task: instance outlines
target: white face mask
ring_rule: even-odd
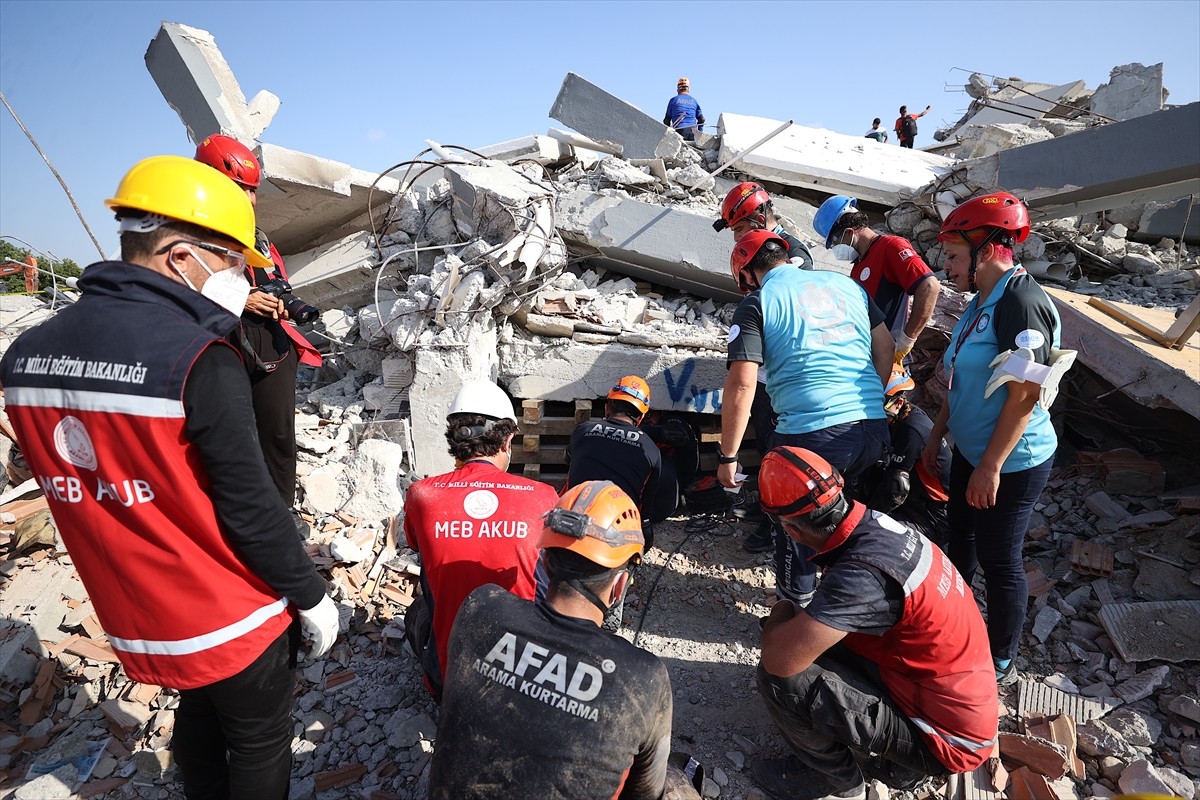
[[[832,254],[838,261],[850,262],[854,261],[858,256],[857,252],[850,244],[837,244],[832,249]]]
[[[192,248],[184,245],[210,276],[199,293],[236,316],[241,316],[252,287],[245,278],[243,269],[233,268],[213,272]],[[180,275],[190,288],[195,289],[195,285],[180,271]]]

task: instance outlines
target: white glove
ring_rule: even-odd
[[[901,364],[906,356],[910,353],[916,342],[917,341],[913,338],[902,332],[895,338],[895,351],[894,360],[896,364]]]
[[[325,595],[317,605],[307,610],[299,610],[303,635],[311,640],[311,647],[305,660],[312,661],[322,657],[334,645],[339,629],[339,614],[337,606],[330,596]]]

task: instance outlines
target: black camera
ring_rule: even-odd
[[[289,317],[299,324],[306,324],[317,318],[320,314],[320,310],[316,307],[303,301],[292,293],[292,287],[289,282],[279,276],[270,281],[254,288],[257,290],[272,295],[282,301]]]

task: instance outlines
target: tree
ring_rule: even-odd
[[[54,282],[51,271],[59,277],[60,288],[65,288],[61,284],[66,277],[79,277],[83,270],[71,259],[44,258],[38,258],[38,290],[49,288]],[[23,265],[30,252],[6,240],[0,240],[0,263],[9,264],[13,262]],[[3,283],[2,293],[22,293],[26,290],[23,274],[6,275],[1,279]]]

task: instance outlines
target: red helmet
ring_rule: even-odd
[[[758,211],[762,205],[770,201],[770,196],[759,184],[752,182],[743,182],[734,187],[727,195],[722,204],[721,211],[721,219],[714,223],[714,227],[718,232],[728,227],[732,227],[738,222],[750,216]]]
[[[196,150],[195,159],[216,169],[242,186],[257,189],[261,182],[261,169],[258,161],[251,150],[234,138],[220,134],[214,134],[201,141]]]
[[[786,240],[774,233],[763,229],[759,229],[748,232],[736,242],[731,254],[730,263],[732,275],[743,295],[749,293],[753,288],[748,279],[748,266],[766,242],[775,242],[786,252],[789,246]]]
[[[956,207],[945,219],[938,236],[938,241],[962,241],[966,233],[981,228],[994,228],[1008,232],[1016,243],[1022,242],[1028,237],[1030,230],[1030,221],[1027,206],[1020,200],[1009,192],[997,192],[970,199]]]
[[[844,481],[839,472],[822,457],[809,450],[793,447],[779,447],[768,453],[761,463],[759,475],[760,502],[764,512],[773,516],[788,517],[818,513],[827,509],[841,497]]]

